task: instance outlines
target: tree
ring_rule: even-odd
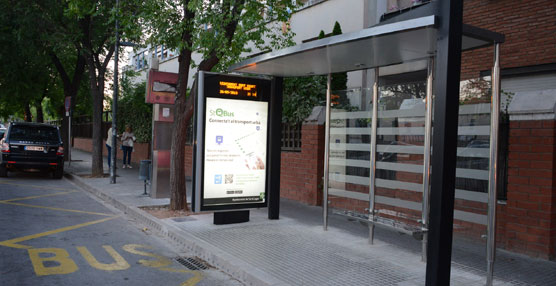
[[[41,41],[41,31],[37,27],[35,20],[37,16],[33,9],[18,1],[1,1],[0,6],[0,52],[0,102],[0,116],[5,118],[11,116],[22,117],[27,121],[32,121],[34,112],[34,120],[43,122],[43,108],[42,103],[45,98],[53,95],[53,86],[56,80],[56,75]]]
[[[269,0],[265,1],[249,0],[225,0],[219,1],[185,0],[178,2],[170,0],[153,0],[145,2],[145,10],[143,15],[148,32],[151,36],[149,42],[155,45],[162,44],[171,49],[179,50],[178,86],[175,103],[175,114],[172,137],[170,179],[171,200],[170,209],[187,209],[184,159],[186,138],[186,129],[193,113],[194,95],[187,97],[187,87],[190,67],[194,66],[191,57],[194,51],[203,54],[203,59],[196,68],[203,71],[220,70],[232,63],[239,60],[242,53],[251,52],[253,48],[260,50],[266,50],[291,44],[292,33],[288,30],[283,34],[280,23],[287,21],[294,6],[291,0]]]
[[[303,122],[311,113],[314,107],[318,105],[325,105],[326,97],[326,77],[320,76],[309,76],[307,77],[293,77],[284,79],[283,90],[283,95],[282,122],[294,125]]]
[[[63,139],[67,138],[67,117],[65,116],[64,97],[72,97],[72,107],[75,107],[77,94],[82,82],[82,76],[85,70],[85,62],[80,49],[75,40],[79,32],[77,23],[72,21],[65,13],[68,8],[68,2],[60,0],[45,0],[41,1],[21,0],[19,1],[3,1],[2,4],[8,4],[10,8],[2,9],[2,13],[15,13],[12,17],[18,24],[15,37],[1,37],[12,43],[23,42],[10,50],[16,51],[23,66],[7,69],[5,65],[3,70],[14,70],[23,74],[16,83],[21,83],[28,79],[32,80],[32,84],[26,86],[35,86],[31,94],[25,94],[21,102],[25,105],[23,113],[25,118],[30,120],[31,114],[35,114],[35,120],[40,122],[44,120],[45,115],[50,119],[63,118],[61,128]],[[28,76],[39,72],[45,74],[42,81]],[[70,143],[64,140],[65,149]],[[42,62],[38,65],[29,64],[31,62],[35,63]],[[20,90],[16,95],[22,95]]]
[[[126,125],[131,126],[138,142],[150,142],[152,135],[152,106],[145,102],[145,98],[146,82],[134,85],[126,78],[121,81],[122,92],[118,104],[118,131],[119,133],[123,132]]]
[[[92,156],[92,177],[103,176],[103,165],[102,150],[103,146],[102,121],[102,114],[104,107],[104,99],[105,85],[108,74],[108,65],[115,51],[115,40],[113,36],[115,31],[115,17],[122,17],[122,39],[132,37],[126,33],[138,30],[128,26],[136,26],[131,20],[137,8],[136,1],[130,1],[126,2],[119,8],[115,8],[115,1],[109,0],[69,0],[65,15],[72,21],[78,25],[78,34],[75,35],[75,42],[79,49],[82,53],[88,70],[88,80],[90,92],[92,98],[93,116],[93,130],[92,139],[93,143]]]
[[[332,95],[334,104],[337,108],[350,108],[350,103],[345,93],[340,92],[338,91],[343,91],[347,89],[347,72],[342,72],[340,73],[335,73],[331,75],[331,90],[339,94]],[[333,30],[331,36],[334,36],[342,34],[341,25],[336,21],[334,25]]]

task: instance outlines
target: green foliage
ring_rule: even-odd
[[[284,96],[283,103],[283,114],[282,121],[286,123],[293,124],[300,123],[311,114],[313,107],[320,105],[324,105],[326,100],[326,78],[322,76],[312,76],[308,77],[302,77],[288,78],[284,79],[284,88],[283,92]]]
[[[336,21],[333,28],[332,35],[338,35],[342,34],[342,30],[340,25],[339,22]]]
[[[0,1],[0,103],[0,117],[5,118],[13,117],[22,118],[25,109],[33,106],[40,105],[45,97],[56,98],[58,90],[54,87],[56,74],[53,70],[44,46],[41,40],[41,28],[37,24],[37,13],[28,4],[17,1]]]
[[[283,114],[282,121],[291,124],[296,124],[301,122],[310,115],[313,108],[318,105],[324,105],[326,98],[326,76],[312,76],[310,77],[286,78],[284,81],[284,87]],[[350,110],[354,109],[350,104],[345,92],[347,88],[347,73],[336,73],[331,75],[331,89],[334,94],[331,95],[333,104],[335,108],[340,108]],[[322,29],[317,38],[322,39],[330,36],[342,34],[341,26],[336,20],[332,33],[327,35]]]
[[[331,91],[343,91],[347,89],[347,81],[348,79],[346,71],[342,73],[335,73],[331,75]],[[350,106],[349,100],[345,94],[342,92],[332,96],[335,97],[333,101],[335,108],[349,108]],[[336,21],[333,28],[332,35],[333,36],[342,34],[341,25]]]
[[[145,102],[145,97],[146,83],[144,82],[133,86],[128,80],[122,80],[122,95],[118,102],[118,133],[122,133],[125,129],[125,125],[129,125],[137,138],[137,142],[150,142],[151,138],[152,124],[152,105]]]
[[[256,50],[265,51],[292,45],[293,32],[287,27],[287,23],[296,4],[289,0],[269,0],[265,1],[247,0],[231,0],[215,1],[193,0],[184,1],[162,0],[146,0],[142,4],[141,22],[146,35],[150,36],[144,41],[153,45],[165,45],[166,48],[180,51],[189,50],[203,55],[202,61],[214,56],[218,57],[218,63],[214,70],[224,71],[229,65],[242,59],[242,53],[253,53],[253,46]],[[184,32],[191,32],[193,45],[189,46],[184,38]],[[235,26],[231,40],[230,36]]]

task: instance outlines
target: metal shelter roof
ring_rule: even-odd
[[[435,26],[437,21],[434,15],[409,20],[375,26],[357,31],[314,41],[272,52],[248,59],[233,65],[229,68],[229,72],[249,73],[285,77],[317,75],[366,69],[403,63],[427,58],[435,54],[436,44],[436,30]],[[462,28],[462,50],[469,50],[490,45],[496,42],[500,43],[504,41],[504,35],[464,24]]]

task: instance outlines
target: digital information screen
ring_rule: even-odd
[[[196,142],[194,160],[194,182],[193,211],[234,209],[266,206],[267,200],[267,176],[269,105],[270,81],[265,79],[231,76],[209,73],[200,73],[204,78],[199,81],[198,102],[196,109]],[[201,91],[201,83],[204,87]]]

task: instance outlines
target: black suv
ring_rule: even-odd
[[[6,177],[8,170],[24,170],[35,169],[51,171],[54,178],[58,179],[62,178],[64,165],[63,156],[63,145],[58,127],[46,124],[34,123],[13,122],[9,126],[4,138],[0,142],[1,157],[0,164],[0,177]]]

